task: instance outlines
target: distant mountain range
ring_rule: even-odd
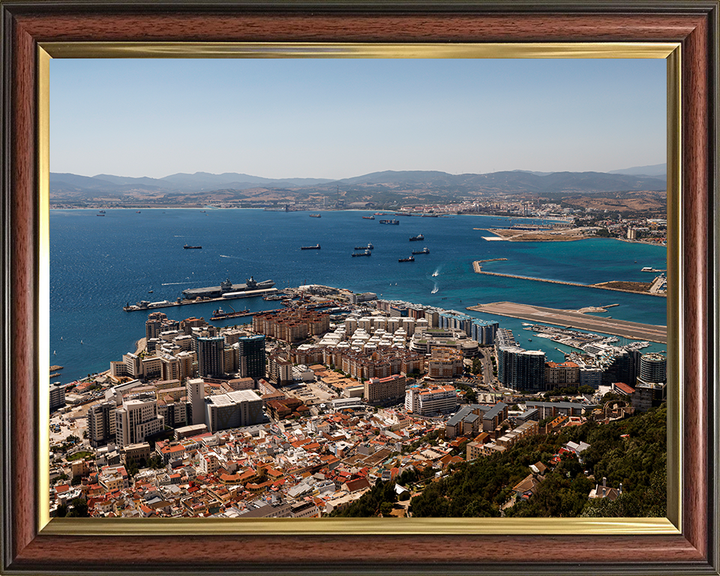
[[[101,174],[91,177],[81,176],[69,173],[56,173],[50,172],[50,192],[80,192],[84,190],[95,193],[100,192],[112,193],[137,190],[176,192],[198,192],[225,189],[243,190],[260,186],[287,187],[299,187],[331,182],[330,179],[295,178],[283,179],[271,179],[236,173],[213,174],[204,172],[199,172],[192,174],[178,173],[158,179],[146,177],[130,177]]]
[[[661,176],[665,177],[667,173],[667,164],[665,163],[660,164],[638,167],[634,167],[621,170],[617,170],[609,172],[611,174],[640,175],[655,176]]]
[[[140,205],[198,205],[218,203],[228,204],[269,202],[274,204],[305,203],[339,206],[362,205],[395,206],[440,203],[482,196],[564,197],[590,195],[635,193],[639,191],[666,191],[666,179],[662,165],[622,169],[613,173],[593,172],[563,172],[543,173],[519,170],[477,174],[451,174],[439,171],[382,171],[339,180],[303,178],[272,179],[237,173],[212,174],[203,172],[192,174],[181,173],[159,178],[118,176],[102,174],[90,177],[66,173],[50,173],[50,200],[57,205],[80,205],[103,203],[115,206]],[[643,170],[657,172],[651,175],[645,174]]]

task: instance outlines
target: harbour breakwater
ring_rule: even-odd
[[[608,286],[613,282],[594,284],[584,284],[572,282],[547,279],[510,274],[483,271],[481,264],[485,262],[501,260],[507,260],[505,257],[498,259],[473,261],[473,268],[475,273],[493,276],[525,280],[586,288],[591,288],[621,292],[639,294],[662,297],[666,297],[665,293],[653,292]]]

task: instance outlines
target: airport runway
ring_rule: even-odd
[[[478,312],[517,318],[530,321],[624,337],[629,339],[667,344],[667,326],[659,326],[589,315],[569,310],[555,309],[510,302],[496,302],[469,307],[466,309]]]

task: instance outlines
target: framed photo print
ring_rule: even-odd
[[[473,2],[89,2],[2,1],[2,363],[2,573],[515,573],[718,573],[717,219],[717,1],[521,4]]]

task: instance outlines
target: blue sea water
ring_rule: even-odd
[[[508,227],[510,219],[485,216],[461,216],[434,218],[387,216],[401,220],[396,227],[360,218],[370,212],[322,212],[322,218],[310,218],[307,212],[275,212],[259,210],[205,209],[106,210],[106,217],[97,217],[95,210],[50,210],[50,337],[51,364],[65,366],[59,381],[65,382],[108,369],[110,360],[119,360],[143,336],[147,312],[124,312],[122,306],[142,300],[175,300],[185,288],[218,285],[224,278],[240,284],[252,276],[257,280],[274,279],[278,288],[312,283],[347,288],[356,292],[375,291],[378,296],[466,312],[466,306],[505,300],[557,308],[576,309],[586,306],[618,304],[602,315],[649,324],[666,325],[666,299],[656,297],[474,274],[472,261],[502,257],[508,260],[483,264],[490,271],[590,284],[610,280],[649,281],[654,276],[640,271],[643,266],[666,268],[666,250],[662,247],[599,238],[574,242],[513,242],[483,240],[492,234],[476,228]],[[538,339],[528,342],[521,320],[467,312],[473,316],[500,321],[501,326],[512,329],[522,346],[543,350],[551,361],[564,359],[553,341]],[[160,309],[171,318],[209,317],[218,303]],[[231,302],[251,310],[271,309],[277,305],[255,297]],[[351,258],[354,248],[372,242],[375,248],[370,258]],[[427,245],[430,255],[415,255],[415,262],[397,262]],[[409,242],[409,236],[424,234],[425,242]],[[300,247],[319,243],[322,249],[301,251]],[[202,250],[183,250],[183,244],[202,245]],[[240,324],[250,319],[232,319],[223,324]],[[646,351],[664,351],[664,345],[654,345]]]

